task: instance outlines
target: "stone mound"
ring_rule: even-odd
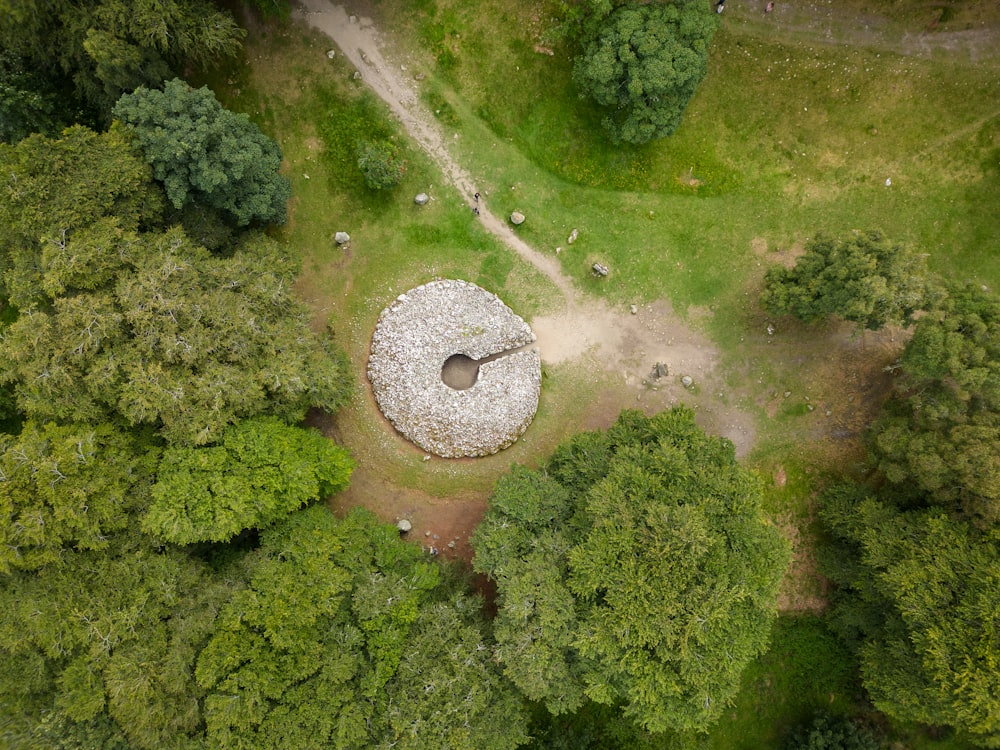
[[[524,433],[537,410],[541,379],[541,365],[538,351],[525,348],[536,339],[529,326],[495,295],[471,283],[459,280],[440,280],[425,284],[397,297],[381,314],[372,339],[367,372],[380,410],[401,434],[428,452],[447,458],[485,456],[508,447]],[[443,364],[457,353],[479,362],[479,373],[472,386],[460,390],[447,386],[442,379]]]

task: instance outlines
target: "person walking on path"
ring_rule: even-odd
[[[475,192],[474,197],[475,201],[478,203],[480,198],[480,194],[479,192]]]

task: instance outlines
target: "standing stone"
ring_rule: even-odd
[[[414,197],[414,202],[418,205],[423,205],[427,204],[429,200],[429,196],[425,193],[420,193]]]
[[[575,227],[571,232],[568,238],[568,243],[571,244],[577,240],[578,236],[578,231]]]
[[[686,375],[681,378],[682,385],[686,388],[691,388],[693,385],[693,377]]]
[[[406,519],[402,519],[397,522],[397,527],[400,532],[404,534],[408,532],[412,529],[412,525],[410,521]]]
[[[515,210],[510,216],[510,221],[515,225],[520,225],[524,222],[526,217],[521,213]]]
[[[339,245],[342,245],[350,242],[350,236],[347,232],[339,231],[335,233],[334,238],[335,242]]]
[[[330,59],[334,59],[336,55],[336,51],[333,49],[331,49],[326,52],[326,56]]]

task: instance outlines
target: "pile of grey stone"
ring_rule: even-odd
[[[527,348],[536,338],[528,325],[495,295],[471,283],[459,280],[439,280],[420,286],[396,298],[381,314],[373,336],[367,371],[379,408],[399,432],[425,450],[447,458],[485,456],[508,447],[524,433],[537,410],[541,380],[541,363],[537,350]],[[442,379],[442,366],[454,354],[463,354],[474,360],[503,355],[481,364],[474,385],[461,391],[450,387]]]

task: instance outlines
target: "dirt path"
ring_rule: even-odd
[[[301,0],[303,9],[298,12],[309,24],[329,36],[362,75],[362,80],[382,99],[386,102],[410,135],[423,150],[427,152],[465,200],[472,206],[477,191],[474,180],[454,159],[448,151],[440,131],[408,81],[400,73],[399,66],[388,63],[381,53],[377,33],[370,19],[349,15],[345,9],[326,0]],[[516,235],[507,223],[491,212],[484,200],[479,205],[481,221],[486,229],[499,238],[547,277],[566,299],[567,304],[572,304],[576,297],[572,284],[562,271],[557,261],[536,251]]]
[[[717,392],[715,369],[720,353],[707,338],[687,327],[667,302],[635,307],[637,311],[611,309],[603,300],[585,297],[568,278],[555,258],[541,254],[517,236],[505,219],[494,214],[485,200],[479,201],[480,217],[484,227],[537,269],[554,285],[564,300],[563,309],[555,314],[537,317],[530,321],[542,359],[548,365],[576,362],[614,374],[615,392],[601,410],[604,418],[589,427],[605,426],[600,421],[610,422],[624,406],[641,406],[651,411],[694,398],[679,382],[683,374],[693,378],[705,395]],[[328,0],[301,0],[303,8],[297,12],[307,23],[330,37],[359,72],[367,85],[386,102],[411,137],[427,152],[469,205],[474,205],[475,179],[453,158],[435,121],[397,64],[386,59],[381,48],[378,33],[370,19],[354,16]],[[704,426],[733,440],[740,455],[746,454],[753,445],[754,431],[749,418],[732,408],[704,403]],[[643,385],[656,362],[669,363],[671,377],[657,382],[652,390]]]

